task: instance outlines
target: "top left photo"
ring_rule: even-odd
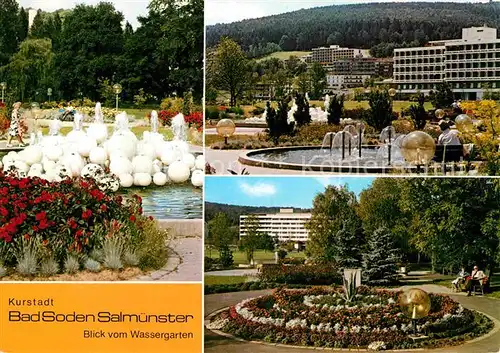
[[[204,0],[150,0],[98,2],[88,0],[49,3],[31,0],[0,0],[0,226],[0,281],[50,280],[55,281],[201,281],[203,185],[205,163],[203,153],[203,100]]]

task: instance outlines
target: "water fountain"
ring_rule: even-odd
[[[310,170],[326,172],[359,173],[392,173],[396,171],[402,172],[415,169],[416,164],[408,159],[402,150],[407,135],[398,135],[392,126],[383,129],[379,137],[380,145],[363,145],[365,126],[362,122],[356,125],[346,125],[343,130],[336,133],[330,132],[325,135],[321,146],[278,147],[247,152],[240,156],[239,161],[244,164],[270,168],[304,170]],[[428,134],[420,133],[427,135],[425,148],[430,150],[429,144],[432,139]],[[427,158],[423,164],[431,162]]]
[[[116,183],[105,180],[112,188],[138,186],[148,186],[153,183],[158,186],[165,186],[168,182],[183,183],[190,179],[193,186],[202,187],[205,163],[202,155],[197,157],[189,152],[189,146],[186,140],[186,128],[183,115],[179,114],[173,121],[174,141],[164,141],[164,136],[158,132],[159,125],[157,112],[153,112],[151,132],[146,132],[140,142],[130,128],[126,113],[117,114],[113,134],[109,139],[103,138],[107,133],[107,127],[104,123],[99,103],[96,109],[94,122],[85,133],[83,126],[83,116],[77,112],[73,124],[73,130],[64,137],[60,135],[61,121],[57,119],[51,121],[48,136],[38,138],[35,144],[18,153],[12,152],[2,159],[4,172],[12,169],[21,176],[28,174],[40,177],[50,181],[58,180],[65,175],[72,177],[83,176],[91,176],[100,182],[100,175],[104,175],[104,168],[109,168],[111,174],[118,178]]]

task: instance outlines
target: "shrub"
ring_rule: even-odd
[[[260,116],[264,113],[265,109],[264,108],[256,107],[252,110],[252,115],[255,116]]]
[[[171,124],[172,118],[178,114],[174,111],[166,110],[161,110],[158,114],[159,121],[160,121],[163,126],[170,126]]]
[[[204,259],[204,272],[207,272],[213,270],[218,262],[218,260],[207,256],[205,256]]]
[[[266,116],[266,120],[269,130],[269,135],[276,145],[278,143],[280,136],[289,134],[293,131],[294,125],[293,123],[288,124],[288,107],[289,99],[282,99],[278,104],[278,111],[271,107],[270,102],[267,102],[266,110],[267,112]]]
[[[233,113],[239,115],[244,115],[244,110],[240,107],[231,107],[226,110],[227,113]]]
[[[263,266],[259,275],[259,279],[264,282],[291,284],[316,285],[325,285],[338,284],[342,282],[342,280],[337,268],[331,265],[270,265],[268,266]]]
[[[399,119],[392,122],[392,125],[395,129],[396,133],[405,134],[407,134],[415,130],[414,126],[412,121],[405,119]]]
[[[65,273],[69,274],[73,274],[79,271],[80,267],[80,265],[77,257],[73,255],[69,255],[66,259],[64,263],[64,267]]]
[[[188,125],[194,127],[200,131],[203,127],[204,121],[202,112],[193,112],[189,115],[185,116],[185,120]]]
[[[278,260],[284,260],[286,258],[287,254],[288,254],[286,250],[282,249],[277,250]]]
[[[7,270],[1,263],[0,265],[0,278],[1,278],[5,276],[6,276],[7,272]]]
[[[359,109],[355,109],[345,110],[343,112],[343,118],[345,119],[358,120],[366,120],[368,119],[369,111],[363,108],[357,108]]]
[[[44,260],[43,260],[40,266],[40,271],[41,275],[46,276],[51,276],[56,275],[59,271],[59,264],[54,260],[55,259],[51,257]]]
[[[206,119],[210,119],[214,120],[219,119],[220,112],[219,111],[216,107],[211,106],[207,106],[205,109],[205,115]]]
[[[36,274],[38,268],[38,264],[40,255],[40,245],[35,237],[25,236],[17,240],[17,247],[15,250],[15,257],[17,261],[17,265],[16,270],[22,275],[27,276],[31,276]]]
[[[176,112],[182,112],[183,110],[184,104],[184,100],[181,98],[174,98],[168,97],[164,99],[163,99],[160,105],[160,109],[162,110],[166,110]]]
[[[233,254],[229,247],[227,246],[223,246],[219,251],[219,263],[221,264],[223,268],[228,268],[232,267],[234,263]]]
[[[94,260],[90,258],[89,258],[85,261],[84,266],[84,267],[87,271],[94,272],[98,272],[101,270],[101,266],[99,262]]]
[[[309,110],[309,103],[305,97],[300,94],[296,94],[296,101],[297,109],[294,114],[294,118],[298,127],[304,126],[310,124],[311,120],[311,118]]]
[[[109,236],[111,237],[106,237],[103,243],[104,261],[103,263],[104,267],[115,270],[118,270],[122,268],[123,264],[121,260],[124,250],[124,242],[122,237],[116,236]]]
[[[372,126],[378,131],[380,131],[391,124],[395,117],[392,111],[391,99],[387,91],[372,91],[369,96],[370,111],[366,118],[367,123]]]
[[[139,258],[135,251],[133,250],[126,250],[123,256],[123,260],[125,264],[125,265],[134,267],[139,265]]]
[[[168,252],[167,243],[169,240],[169,235],[167,231],[159,228],[158,223],[151,217],[142,217],[137,220],[137,226],[140,231],[135,235],[135,239],[134,241],[136,253],[139,257],[139,267],[142,269],[157,269],[161,268],[166,264],[168,257]]]
[[[330,100],[328,108],[328,124],[332,124],[339,125],[344,111],[344,95],[340,95],[340,96],[335,95],[330,98]]]

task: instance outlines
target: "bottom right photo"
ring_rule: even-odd
[[[205,182],[205,253],[204,264],[205,294],[205,353],[244,353],[310,352],[320,349],[381,351],[386,350],[462,353],[500,353],[500,246],[500,180],[487,178],[322,177],[294,177],[208,176]]]

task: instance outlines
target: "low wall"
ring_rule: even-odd
[[[172,220],[159,220],[159,225],[164,229],[168,229],[173,236],[180,237],[190,237],[194,236],[201,237],[203,236],[203,220],[201,219],[190,220],[180,219],[174,219]]]

